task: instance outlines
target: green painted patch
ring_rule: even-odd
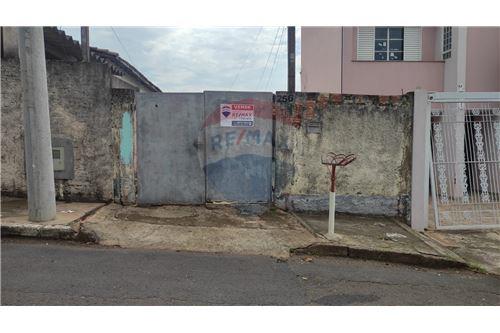
[[[120,131],[120,158],[123,164],[130,164],[132,160],[133,140],[133,129],[131,117],[129,112],[125,112],[122,117],[122,125]]]

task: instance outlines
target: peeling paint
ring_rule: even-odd
[[[134,91],[122,89],[112,89],[112,113],[113,125],[112,129],[113,135],[113,141],[114,163],[113,167],[114,173],[114,202],[126,205],[135,203],[136,199],[135,174],[135,168],[134,159],[135,151],[134,96]]]

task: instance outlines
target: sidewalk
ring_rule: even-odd
[[[76,240],[126,248],[163,249],[181,251],[264,255],[285,259],[292,254],[338,256],[400,263],[439,268],[448,267],[469,267],[497,274],[495,267],[500,256],[499,233],[488,233],[489,243],[476,236],[476,243],[459,241],[453,234],[455,245],[450,243],[452,236],[439,233],[417,233],[404,224],[392,218],[379,218],[336,214],[336,240],[330,241],[323,236],[327,231],[328,214],[293,214],[274,208],[260,215],[257,209],[252,215],[251,209],[244,214],[234,207],[227,205],[187,206],[164,206],[142,207],[95,203],[57,203],[57,218],[53,221],[41,223],[28,222],[26,203],[24,199],[2,197],[2,235]],[[487,256],[492,264],[487,265],[477,264]]]
[[[252,207],[248,207],[243,215],[236,208],[225,205],[189,206],[161,206],[143,207],[81,203],[57,202],[57,217],[54,221],[35,223],[28,221],[26,199],[8,198],[2,197],[2,235],[86,241],[94,242],[107,246],[116,246],[127,248],[162,249],[181,251],[264,255],[285,259],[290,256],[290,248],[302,247],[319,240],[310,233],[291,215],[275,208],[261,215],[252,214]]]
[[[432,267],[466,267],[465,262],[457,256],[415,232],[405,225],[393,218],[357,216],[336,213],[335,229],[336,239],[310,245],[304,248],[295,249],[294,253],[317,255],[332,255],[386,261]],[[328,232],[328,214],[313,214],[301,213],[296,215],[304,225],[308,229],[319,237],[326,239],[324,235]]]
[[[71,203],[61,202],[56,202],[56,216],[55,220],[44,222],[32,222],[28,221],[28,210],[26,198],[14,198],[1,196],[1,230],[2,236],[14,236],[57,239],[75,240],[86,241],[94,241],[95,236],[81,229],[81,224],[86,218],[97,210],[105,205],[104,203],[89,203],[75,202]]]
[[[236,208],[226,205],[192,206],[158,206],[148,207],[122,206],[115,204],[111,204],[101,209],[84,222],[84,228],[96,233],[100,244],[128,248],[166,249],[181,251],[266,255],[281,258],[289,258],[290,248],[301,247],[316,241],[316,237],[309,233],[293,216],[280,210],[274,209],[260,215],[242,215]]]
[[[500,275],[500,230],[494,230],[460,231],[426,231],[425,234],[444,247],[455,253],[473,266],[490,273]]]

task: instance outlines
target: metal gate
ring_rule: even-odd
[[[205,128],[206,138],[206,191],[207,201],[226,201],[244,203],[267,203],[271,201],[272,185],[272,148],[273,138],[272,115],[272,93],[258,92],[222,92],[210,91],[205,93],[205,102],[206,124]],[[242,120],[230,121],[231,115],[239,112],[252,114],[251,120]]]
[[[244,92],[213,92],[199,93],[136,93],[138,204],[201,204],[207,202],[219,201],[245,203],[267,203],[271,201],[272,179],[272,144],[273,140],[272,119],[272,93]]]
[[[432,93],[428,95],[431,123],[431,165],[430,172],[431,188],[435,227],[439,229],[462,229],[495,228],[500,227],[500,93]]]
[[[204,119],[204,102],[202,93],[136,93],[137,140],[137,152],[138,204],[201,204],[205,202],[205,178],[203,169],[204,151],[203,141],[199,141],[200,133]]]

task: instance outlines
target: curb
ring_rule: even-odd
[[[488,269],[484,268],[481,264],[474,262],[469,261],[464,258],[453,251],[446,248],[433,239],[429,236],[422,232],[415,231],[405,224],[399,221],[395,222],[408,232],[413,234],[437,252],[443,256],[455,261],[463,263],[465,267],[473,271],[484,273],[484,272],[491,273]]]
[[[52,225],[30,224],[10,224],[1,226],[1,236],[37,238],[41,239],[64,240],[70,240],[88,243],[98,243],[98,237],[94,232],[86,230],[79,224],[77,226],[77,231],[70,226],[64,225]]]
[[[409,253],[359,248],[333,244],[329,242],[327,243],[314,243],[305,247],[290,249],[291,254],[301,254],[321,256],[330,256],[347,257],[357,259],[371,260],[396,263],[426,267],[431,268],[462,268],[475,269],[456,254],[448,250],[443,248],[427,237],[413,230],[399,221],[394,220],[399,226],[417,237],[437,252],[441,257],[429,255]],[[326,239],[324,236],[316,232],[299,216],[293,212],[289,212],[299,221],[299,223],[312,234],[319,238]]]
[[[22,237],[57,240],[69,240],[87,243],[98,243],[99,239],[96,233],[90,230],[88,230],[83,226],[83,222],[89,217],[95,214],[98,210],[107,205],[108,204],[102,204],[86,212],[80,217],[69,223],[69,225],[64,224],[58,225],[49,225],[32,223],[12,224],[1,224],[1,237],[7,236],[10,237]]]
[[[427,255],[377,250],[362,248],[358,248],[332,244],[318,243],[314,243],[304,247],[291,249],[290,252],[293,254],[305,255],[347,257],[356,259],[360,259],[380,261],[413,265],[431,268],[466,268],[470,267],[464,262],[444,257],[439,257]]]

